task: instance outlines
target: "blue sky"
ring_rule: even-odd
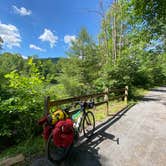
[[[65,53],[69,47],[71,40],[75,40],[76,37],[81,28],[82,27],[86,27],[88,31],[95,39],[99,31],[101,18],[97,14],[87,11],[90,10],[99,10],[99,0],[35,0],[0,0],[0,36],[4,39],[3,51],[8,51],[14,53],[19,53],[25,56],[37,55],[42,58],[51,57],[56,57],[65,56]],[[110,2],[109,1],[104,1],[105,4]]]

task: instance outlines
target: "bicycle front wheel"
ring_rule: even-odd
[[[58,147],[54,144],[53,139],[53,134],[51,133],[48,139],[47,145],[46,148],[46,154],[49,161],[50,159],[50,161],[55,163],[56,162],[60,162],[65,159],[65,158],[67,155],[72,145],[70,145],[70,146],[66,148]]]
[[[94,115],[91,111],[87,111],[83,119],[83,130],[84,136],[88,138],[89,137],[92,135],[95,129],[95,120]]]

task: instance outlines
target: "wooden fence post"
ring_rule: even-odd
[[[109,95],[108,97],[109,93],[109,89],[107,87],[104,92],[105,93],[104,97],[104,101],[105,101],[107,105],[106,110],[106,116],[110,115],[109,114]]]
[[[49,108],[50,96],[48,96],[44,98],[44,116],[48,115],[49,112]]]
[[[128,100],[128,86],[125,86],[125,95],[124,100],[127,104]]]
[[[46,96],[44,99],[44,116],[47,116],[49,113],[49,106],[50,108],[49,104],[50,100],[50,96]],[[46,150],[47,147],[47,143],[48,142],[44,141],[44,146]],[[44,124],[43,128],[44,130],[44,126],[45,126]]]

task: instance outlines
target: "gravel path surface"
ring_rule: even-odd
[[[162,87],[155,89],[151,90],[149,94],[145,96],[143,100],[130,108],[127,108],[121,111],[118,115],[113,118],[109,118],[103,123],[97,126],[97,130],[95,135],[89,140],[83,140],[80,146],[73,149],[68,157],[65,162],[60,165],[67,166],[166,166],[166,87]]]

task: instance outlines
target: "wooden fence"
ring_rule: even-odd
[[[109,101],[122,98],[127,104],[128,94],[128,86],[125,86],[125,88],[119,89],[108,89],[108,88],[102,93],[93,94],[81,96],[70,98],[60,100],[52,101],[49,96],[45,97],[45,102],[44,113],[45,115],[49,114],[49,112],[50,108],[55,106],[58,107],[64,104],[67,104],[71,103],[71,104],[77,101],[82,101],[95,100],[95,107],[104,104],[106,104],[106,113],[108,116],[109,106]],[[111,94],[115,94],[115,96],[111,97]],[[102,101],[100,101],[98,100],[102,98]],[[117,94],[119,95],[116,95]]]

